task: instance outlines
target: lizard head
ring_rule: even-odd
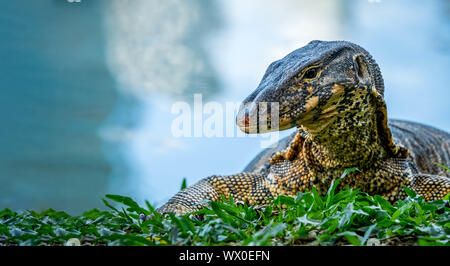
[[[245,99],[240,108],[236,121],[241,130],[247,133],[262,133],[277,130],[282,130],[302,125],[308,128],[322,127],[339,113],[351,110],[353,97],[360,97],[364,89],[369,92],[374,87],[379,95],[383,95],[383,81],[378,67],[367,51],[352,43],[343,41],[313,41],[305,46],[292,52],[283,58],[270,64],[257,89]],[[279,122],[278,129],[272,126],[271,112],[278,106]],[[262,127],[260,121],[267,119],[267,126]],[[360,89],[361,93],[354,93]]]
[[[327,138],[331,134],[340,134],[339,130],[352,130],[352,128],[368,122],[369,117],[374,119],[374,126],[386,145],[394,152],[397,148],[393,143],[391,133],[387,124],[386,106],[383,98],[384,90],[384,84],[378,65],[368,52],[358,45],[344,41],[316,41],[309,42],[306,46],[292,52],[283,58],[270,64],[257,89],[243,101],[236,119],[237,124],[241,130],[247,133],[261,133],[288,129],[294,127],[301,127],[313,135]]]

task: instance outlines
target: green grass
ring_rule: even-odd
[[[232,198],[218,202],[210,202],[209,206],[193,214],[178,217],[173,215],[165,216],[155,213],[153,207],[147,202],[144,208],[128,197],[107,194],[103,200],[110,211],[91,210],[79,216],[73,216],[52,209],[39,213],[32,211],[22,211],[16,212],[6,209],[0,211],[0,245],[64,245],[69,238],[78,238],[83,245],[358,245],[364,245],[376,243],[384,245],[450,245],[450,217],[449,194],[444,199],[426,203],[421,196],[406,188],[409,197],[392,205],[380,196],[370,196],[357,190],[347,189],[336,192],[335,190],[340,178],[330,188],[326,196],[320,196],[314,188],[311,192],[299,193],[295,198],[279,196],[270,206],[258,209],[244,205],[236,205]],[[143,223],[139,217],[141,213],[154,215]]]

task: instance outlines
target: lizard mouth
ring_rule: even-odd
[[[248,109],[243,110],[245,111],[239,111],[239,112],[236,118],[236,123],[241,130],[242,131],[246,133],[249,133],[250,129],[250,115]]]
[[[328,105],[332,103],[331,99],[334,99],[343,93],[346,87],[354,86],[353,82],[348,80],[344,80],[340,82],[327,84],[315,89],[315,92],[295,97],[280,97],[275,93],[264,93],[265,91],[260,92],[255,96],[250,99],[248,98],[241,106],[238,114],[236,118],[236,123],[242,131],[249,134],[262,133],[285,130],[300,125],[316,127],[320,127],[335,115],[337,104],[330,106]],[[265,95],[275,95],[278,97],[273,97],[274,101],[270,102],[265,102],[269,98]],[[279,102],[285,102],[291,100],[292,104],[282,104]]]
[[[285,112],[279,116],[278,103],[269,103],[268,107],[264,107],[266,103],[256,105],[252,103],[250,104],[242,104],[240,110],[236,118],[236,123],[240,129],[242,131],[248,134],[269,133],[267,132],[279,131],[291,128],[295,125],[289,117],[290,112]],[[271,105],[275,104],[276,108]]]
[[[240,108],[239,112],[236,118],[236,123],[240,129],[242,131],[248,134],[255,133],[259,133],[258,118],[258,112],[257,108],[254,108],[249,105],[253,105],[251,104],[243,104]]]

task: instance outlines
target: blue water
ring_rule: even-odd
[[[448,88],[450,60],[449,44],[450,10],[448,1],[316,1],[200,0],[178,1],[135,0],[85,1],[74,3],[63,1],[21,1],[4,2],[0,11],[0,75],[2,83],[0,106],[0,207],[42,209],[50,207],[78,213],[86,209],[102,206],[100,199],[106,192],[131,196],[141,202],[146,199],[155,204],[162,203],[178,190],[184,177],[192,184],[204,177],[214,174],[230,174],[240,171],[261,149],[261,142],[269,136],[222,138],[174,138],[171,132],[172,121],[178,116],[171,113],[171,106],[178,101],[185,101],[192,106],[194,93],[202,93],[204,102],[214,101],[224,106],[226,101],[239,102],[255,89],[269,64],[314,39],[332,40],[343,39],[358,43],[370,51],[381,67],[385,81],[389,117],[413,120],[450,131],[448,100],[450,95]],[[280,133],[280,137],[288,135],[289,131]]]

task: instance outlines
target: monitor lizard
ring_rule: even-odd
[[[297,127],[296,131],[290,136],[280,141],[276,147],[262,151],[242,172],[234,175],[216,175],[205,178],[178,193],[156,211],[163,213],[171,212],[178,215],[198,210],[206,204],[205,200],[215,201],[232,196],[235,200],[254,206],[265,206],[279,195],[292,196],[315,187],[322,196],[326,193],[332,181],[339,177],[348,168],[358,168],[340,181],[338,189],[349,187],[374,195],[381,195],[392,203],[406,197],[404,186],[409,187],[429,201],[441,198],[450,192],[450,174],[436,163],[450,166],[450,134],[435,128],[417,123],[398,120],[388,120],[386,104],[384,98],[384,82],[378,65],[369,53],[358,45],[345,41],[321,41],[315,40],[269,65],[257,89],[243,101],[236,119],[238,127],[246,133],[261,133]],[[271,109],[269,104],[262,110],[261,103],[278,103],[278,122],[271,121]],[[261,117],[267,121],[263,128],[259,123]]]

